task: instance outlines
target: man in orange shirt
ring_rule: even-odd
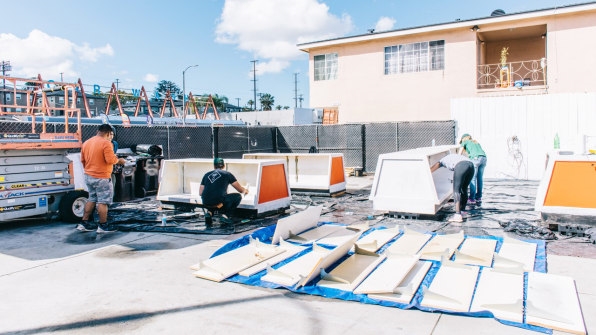
[[[108,211],[108,207],[112,202],[114,193],[111,177],[114,164],[125,165],[125,159],[117,157],[114,152],[114,148],[111,139],[113,136],[113,128],[107,124],[103,124],[99,126],[97,134],[93,137],[84,142],[81,151],[81,160],[85,174],[85,182],[87,186],[89,194],[88,202],[86,203],[83,218],[81,223],[77,225],[76,229],[84,232],[96,230],[98,234],[116,231],[115,228],[107,223]],[[88,221],[95,209],[97,209],[99,220],[98,226],[93,223]]]

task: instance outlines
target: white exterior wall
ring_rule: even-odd
[[[570,93],[523,96],[451,99],[451,118],[457,121],[457,139],[466,132],[478,140],[487,154],[487,164],[484,178],[514,178],[540,180],[544,173],[547,152],[554,150],[554,138],[557,133],[560,140],[560,149],[572,151],[579,155],[591,147],[584,148],[584,136],[596,136],[596,92],[589,93]],[[515,143],[510,140],[515,135],[520,142]]]

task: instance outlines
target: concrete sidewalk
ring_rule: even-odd
[[[86,334],[226,334],[237,332],[248,334],[434,334],[537,334],[531,331],[504,325],[493,319],[466,317],[399,309],[292,293],[283,289],[266,289],[227,282],[217,283],[193,277],[189,266],[207,258],[222,245],[245,234],[222,236],[134,232],[120,232],[104,235],[77,232],[72,224],[34,222],[6,225],[0,228],[0,334],[43,334],[47,333]],[[588,333],[596,333],[596,259],[553,255],[548,254],[548,273],[572,276],[576,282]]]

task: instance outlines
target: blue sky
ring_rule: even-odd
[[[302,107],[309,107],[308,55],[298,50],[295,44],[366,33],[367,29],[387,30],[486,17],[495,9],[502,9],[508,13],[555,7],[584,1],[562,0],[502,0],[498,1],[446,0],[205,0],[171,0],[167,1],[115,0],[85,1],[58,0],[50,1],[30,0],[27,7],[20,1],[3,1],[0,34],[0,60],[10,61],[13,68],[10,76],[30,78],[39,74],[46,80],[75,82],[80,78],[89,92],[94,84],[100,85],[105,93],[117,78],[119,89],[129,91],[143,87],[150,93],[160,80],[174,81],[182,90],[183,83],[182,72],[188,66],[199,65],[185,72],[186,93],[226,95],[230,103],[245,106],[253,97],[253,60],[257,60],[257,92],[273,94],[276,105],[295,107],[295,89],[303,96]]]

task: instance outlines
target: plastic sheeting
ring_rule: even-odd
[[[320,278],[315,279],[307,285],[300,288],[282,286],[277,284],[261,281],[260,278],[266,274],[266,269],[249,277],[236,275],[226,279],[233,282],[269,288],[284,288],[293,292],[320,296],[328,298],[355,301],[368,304],[372,304],[403,309],[417,309],[429,312],[439,312],[448,314],[475,317],[493,317],[491,312],[469,312],[465,313],[422,307],[423,289],[429,287],[440,266],[440,262],[433,261],[431,267],[412,300],[409,304],[375,300],[363,294],[355,294],[351,292],[316,286]],[[270,226],[255,231],[251,234],[230,242],[216,251],[211,257],[221,254],[247,244],[249,240],[249,236],[266,243],[271,243],[271,238],[275,230],[275,226]],[[547,273],[546,253],[546,243],[542,240],[528,240],[523,241],[537,244],[537,250],[534,271]],[[553,334],[551,329],[530,325],[526,323],[519,323],[496,319],[501,323],[547,334]],[[284,261],[274,265],[273,269],[278,268],[312,250],[312,244],[306,250]],[[497,241],[496,252],[500,250],[503,241],[502,237],[488,236],[473,236],[477,238],[493,239]],[[330,271],[350,255],[346,255],[326,270]],[[527,272],[524,276],[524,308],[527,288]],[[389,246],[393,240],[379,250],[380,254]],[[364,234],[370,233],[373,229],[387,229],[383,227],[375,227]]]

